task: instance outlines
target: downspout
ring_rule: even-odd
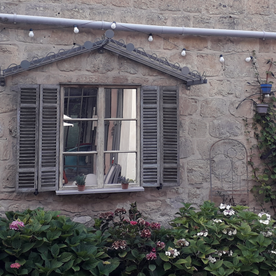
[[[195,28],[161,26],[151,25],[136,24],[122,23],[116,22],[116,31],[134,31],[149,34],[149,33],[156,34],[186,35],[211,36],[223,36],[236,37],[251,38],[272,39],[276,38],[276,32],[254,31],[233,30],[219,29]],[[100,29],[105,30],[110,29],[113,22],[95,21],[73,19],[59,18],[50,17],[34,16],[25,15],[7,14],[0,14],[0,23],[15,23],[13,24],[21,23],[30,25],[34,30],[36,25],[49,25],[67,27],[72,27],[76,25],[80,28],[96,29]]]

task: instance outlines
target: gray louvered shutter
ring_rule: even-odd
[[[39,85],[30,85],[28,86],[21,86],[19,90],[18,110],[17,141],[17,170],[16,189],[17,191],[26,192],[34,191],[37,187],[37,183],[38,177],[37,173],[38,171],[38,157],[37,153],[38,147],[38,125],[39,103]]]
[[[148,87],[142,87],[141,92],[141,173],[142,185],[145,187],[159,187],[160,185],[160,144],[160,125],[159,102],[160,93],[159,91],[159,87],[153,86]]]
[[[55,191],[58,186],[58,177],[59,151],[59,126],[60,122],[59,120],[60,116],[59,111],[59,101],[60,95],[59,90],[59,86],[44,85],[40,87],[40,105],[39,128],[39,160],[38,191]]]
[[[160,102],[161,106],[160,110],[161,116],[161,164],[161,183],[165,186],[174,186],[179,185],[178,177],[179,173],[179,169],[178,146],[178,121],[178,91],[176,87],[162,87],[160,93],[161,97]]]

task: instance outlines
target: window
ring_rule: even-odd
[[[17,191],[27,192],[34,191],[57,191],[57,195],[67,190],[76,191],[74,179],[77,174],[85,174],[87,178],[86,183],[88,191],[95,192],[114,192],[119,191],[118,176],[122,175],[133,180],[132,187],[149,187],[174,186],[179,184],[178,131],[178,90],[174,87],[159,87],[155,86],[138,88],[128,87],[105,87],[66,85],[62,87],[53,85],[28,85],[19,87],[18,116],[18,142]]]

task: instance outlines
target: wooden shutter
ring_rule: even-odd
[[[178,138],[178,91],[176,87],[161,87],[161,100],[160,102],[161,106],[160,110],[161,110],[161,160],[161,183],[165,186],[174,186],[179,185],[178,177],[179,173],[179,168],[178,147],[179,143]]]
[[[141,94],[141,160],[141,176],[143,187],[158,187],[162,184],[164,186],[175,186],[179,184],[178,177],[179,173],[178,148],[178,91],[176,87],[160,87],[153,86],[149,87],[142,87]]]
[[[17,148],[18,146],[17,155],[17,174],[16,189],[17,191],[26,192],[34,191],[37,187],[38,173],[38,157],[37,153],[38,147],[38,120],[37,120],[39,112],[39,85],[29,85],[28,87],[22,86],[19,90],[18,110],[17,141]]]
[[[18,113],[18,146],[17,177],[17,183],[16,185],[17,191],[23,192],[42,191],[52,191],[56,190],[58,181],[59,140],[59,88],[56,86],[47,86],[30,85],[26,86],[21,86],[19,90]]]
[[[59,109],[59,95],[60,95],[58,86],[48,86],[44,85],[40,87],[40,105],[39,128],[39,174],[38,191],[53,191],[57,190],[59,177],[58,176],[59,152],[59,127],[60,123],[59,118],[60,118]]]
[[[160,144],[160,126],[159,103],[159,99],[160,95],[159,88],[160,87],[153,86],[149,87],[142,87],[141,94],[141,156],[141,175],[142,183],[144,187],[159,187],[160,185]]]

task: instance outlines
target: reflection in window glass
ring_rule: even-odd
[[[63,165],[64,171],[65,176],[69,182],[65,184],[72,184],[75,179],[76,175],[87,175],[91,174],[95,175],[95,178],[94,176],[90,176],[91,184],[92,186],[92,179],[96,178],[96,160],[97,155],[95,154],[83,155],[68,155],[64,154],[63,158],[63,162],[64,166]],[[94,181],[95,183],[93,184],[96,184],[96,180]]]
[[[113,153],[107,153],[104,155],[105,161],[105,184],[109,184],[118,183],[118,177],[121,176],[125,176],[125,177],[130,179],[134,182],[136,182],[136,153],[116,153],[119,162],[115,162]]]

